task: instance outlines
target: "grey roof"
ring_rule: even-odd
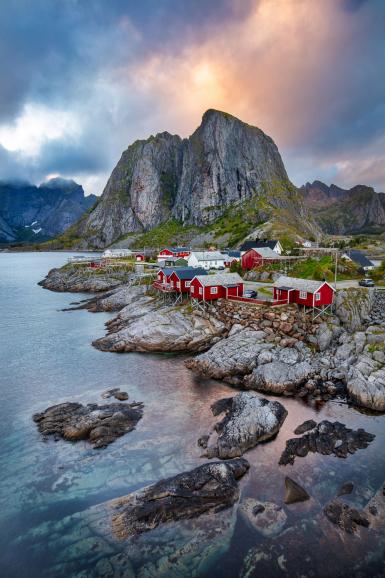
[[[179,279],[184,280],[191,280],[196,276],[206,275],[208,274],[206,270],[200,267],[187,267],[182,269],[176,268],[174,269]]]
[[[197,252],[193,251],[190,256],[193,255],[197,258],[198,261],[209,261],[226,260],[227,255],[223,254],[218,251],[209,251]]]
[[[265,259],[278,259],[281,257],[269,247],[253,247],[257,252],[259,254]]]
[[[286,290],[290,289],[294,289],[311,293],[315,293],[326,281],[321,281],[304,279],[294,278],[286,276],[280,276],[272,286],[278,288],[283,288]]]
[[[185,252],[189,251],[189,248],[185,247],[165,247],[163,250],[167,249],[168,250],[172,252]]]
[[[202,286],[211,286],[218,285],[227,286],[236,285],[243,282],[243,280],[238,273],[222,273],[218,274],[203,276],[199,276],[201,275],[196,276]]]
[[[240,251],[246,251],[252,248],[269,248],[273,250],[276,245],[279,242],[276,240],[261,240],[257,239],[255,240],[247,241],[241,245],[240,249],[242,250]]]
[[[239,250],[230,250],[225,252],[229,255],[227,256],[239,258],[241,257],[241,251]]]
[[[357,250],[349,250],[344,253],[354,262],[362,267],[372,267],[374,266],[372,262],[361,252]]]
[[[169,276],[174,271],[178,271],[184,269],[186,269],[186,267],[176,267],[170,266],[172,267],[160,267],[159,270],[162,270],[165,275]],[[192,270],[196,270],[197,269],[191,268]]]

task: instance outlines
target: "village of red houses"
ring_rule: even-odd
[[[152,286],[168,302],[176,304],[189,299],[193,305],[201,308],[215,300],[222,299],[274,306],[293,304],[312,309],[314,317],[331,311],[337,283],[332,284],[325,280],[320,281],[292,277],[287,274],[291,265],[300,259],[307,259],[306,255],[292,256],[284,254],[283,248],[279,240],[256,239],[244,242],[238,250],[219,251],[214,249],[194,250],[187,247],[166,247],[154,254],[153,250],[134,251],[127,249],[107,249],[101,258],[90,260],[90,267],[103,267],[107,263],[116,262],[120,258],[130,258],[137,262],[137,266],[153,272],[145,274],[146,278],[156,275]],[[234,270],[243,272],[256,271],[272,264],[278,264],[274,282],[270,286],[268,295],[262,283],[252,285]],[[365,273],[374,268],[374,264],[360,251],[351,250],[342,253],[341,258],[351,261]],[[303,251],[323,251],[324,249],[315,248],[304,243]]]

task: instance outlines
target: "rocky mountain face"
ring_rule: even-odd
[[[89,246],[103,247],[128,234],[147,231],[173,218],[185,225],[205,226],[210,224],[226,213],[229,208],[242,210],[247,202],[247,210],[253,212],[256,223],[265,221],[275,215],[299,227],[316,228],[297,190],[290,182],[277,147],[273,141],[259,129],[249,125],[228,114],[214,110],[208,110],[204,115],[200,127],[187,139],[164,132],[145,140],[136,141],[124,152],[109,179],[99,203],[87,218],[81,220],[72,232],[74,237],[87,240]]]
[[[94,205],[96,201],[96,195],[85,196],[82,187],[71,180],[55,178],[41,184],[39,187],[28,183],[16,182],[0,182],[0,243],[39,242],[52,238],[62,233],[77,220],[83,213]]]
[[[385,230],[385,193],[375,193],[373,188],[363,185],[358,185],[348,190],[343,189],[335,185],[328,186],[320,181],[315,181],[311,183],[306,183],[301,189],[307,206],[324,232],[332,234],[340,234],[378,232]]]

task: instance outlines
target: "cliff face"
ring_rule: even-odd
[[[0,182],[0,243],[25,242],[39,242],[59,235],[77,220],[84,212],[95,204],[96,198],[93,194],[85,198],[83,188],[72,180],[53,179],[37,187],[27,183],[14,183]]]
[[[301,188],[306,204],[314,215],[316,220],[324,232],[335,234],[364,233],[385,230],[385,195],[381,193],[376,193],[373,188],[362,185],[358,185],[348,190],[341,189],[335,185],[328,186],[318,180],[312,183],[308,183]]]
[[[239,207],[240,212],[247,201],[248,211],[254,211],[256,222],[263,221],[276,214],[295,225],[316,228],[303,203],[302,197],[290,182],[278,150],[273,140],[257,128],[246,124],[228,114],[210,109],[204,115],[200,126],[187,140],[165,132],[143,141],[135,141],[124,153],[112,173],[97,207],[73,229],[73,237],[86,239],[90,246],[103,247],[127,234],[146,231],[172,218],[184,224],[201,226],[213,223],[230,208]]]

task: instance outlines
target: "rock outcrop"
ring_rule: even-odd
[[[134,306],[134,319],[131,315],[127,318],[122,319],[126,312],[122,310],[120,320],[113,327],[109,325],[112,330],[108,335],[93,342],[94,347],[104,351],[121,352],[135,351],[146,352],[171,352],[200,351],[208,347],[225,333],[226,329],[224,325],[215,319],[206,318],[195,312],[185,311],[181,308],[169,307],[159,307],[159,303],[149,297],[142,309],[138,308],[138,302]]]
[[[143,403],[112,403],[103,405],[93,404],[83,405],[79,403],[68,402],[49,407],[44,411],[34,415],[33,419],[37,425],[39,432],[45,437],[52,436],[56,439],[62,438],[69,441],[88,440],[94,448],[103,448],[114,441],[119,437],[133,430],[142,416]]]
[[[306,501],[311,498],[310,497],[306,490],[296,482],[289,477],[285,477],[285,490],[284,503],[289,504]]]
[[[94,274],[90,274],[82,268],[77,268],[70,266],[51,269],[46,277],[38,283],[43,287],[52,291],[65,292],[87,292],[96,293],[110,290],[120,285],[127,280],[127,272],[122,272],[116,271],[112,273]]]
[[[370,320],[370,316],[375,300],[375,293],[373,290],[350,288],[337,291],[335,298],[335,313],[345,328],[349,331],[353,332],[363,327]]]
[[[321,421],[314,429],[300,437],[287,440],[285,449],[281,456],[279,463],[281,465],[293,464],[296,457],[306,457],[309,452],[318,453],[325,455],[329,455],[333,454],[337,457],[342,458],[346,458],[350,454],[354,454],[357,450],[366,448],[371,441],[375,438],[375,435],[367,432],[362,429],[354,430],[347,428],[344,424],[337,422]]]
[[[210,458],[215,457],[226,459],[242,456],[245,451],[254,447],[259,443],[270,439],[276,435],[284,422],[287,412],[283,405],[276,401],[269,401],[252,392],[242,392],[231,398],[219,401],[212,407],[214,415],[226,412],[222,421],[216,424],[214,432],[206,438],[204,444],[207,448],[205,455]]]
[[[318,229],[304,205],[302,196],[289,180],[278,150],[273,140],[257,128],[249,125],[228,114],[215,110],[208,110],[203,116],[201,126],[187,140],[165,132],[132,143],[124,153],[110,176],[99,203],[87,218],[81,220],[73,230],[74,239],[84,238],[90,247],[104,247],[123,235],[147,231],[173,218],[184,224],[205,225],[212,223],[225,213],[229,208],[242,210],[244,204],[249,203],[255,225],[272,218],[281,219],[286,218],[290,225],[313,233]]]
[[[214,512],[233,505],[239,499],[239,491],[237,481],[249,470],[249,464],[245,459],[241,458],[222,463],[210,463],[202,465],[190,471],[179,474],[121,498],[110,502],[113,532],[120,539],[125,539],[130,536],[149,531],[164,523],[197,517],[205,513]]]
[[[358,526],[369,527],[369,520],[364,512],[350,506],[349,505],[338,500],[334,500],[328,504],[324,509],[324,512],[328,520],[346,532],[352,534],[357,531]]]

